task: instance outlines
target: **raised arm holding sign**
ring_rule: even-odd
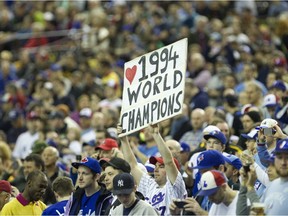
[[[154,125],[149,125],[149,130],[152,134],[155,141],[158,147],[161,157],[155,157],[153,156],[149,158],[149,162],[155,165],[154,178],[149,175],[140,169],[137,163],[135,155],[133,153],[127,138],[127,136],[123,136],[120,138],[122,143],[122,148],[123,154],[126,160],[129,161],[131,168],[131,172],[135,179],[137,183],[138,187],[138,191],[144,195],[146,201],[152,205],[159,213],[161,215],[169,215],[169,211],[168,207],[172,201],[173,198],[178,199],[182,199],[186,198],[187,194],[184,181],[179,171],[180,165],[178,161],[173,157],[171,152],[160,134],[158,124]],[[119,133],[123,130],[119,125],[117,129]]]
[[[184,89],[187,60],[187,39],[183,39],[172,44],[136,58],[126,63],[125,64],[125,74],[122,101],[122,107],[120,120],[123,130],[122,136],[127,135],[148,126],[150,124],[154,124],[181,113],[184,97]]]

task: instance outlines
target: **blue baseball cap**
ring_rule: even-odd
[[[50,65],[50,70],[55,71],[62,70],[62,66],[59,64],[55,63]]]
[[[197,159],[197,166],[191,168],[194,169],[204,169],[211,168],[215,166],[218,166],[222,164],[224,165],[225,163],[224,156],[219,151],[213,150],[206,150],[199,154],[198,158]]]
[[[97,173],[101,173],[101,167],[98,161],[98,160],[95,159],[90,157],[86,157],[84,158],[79,162],[73,162],[72,165],[74,168],[78,169],[80,165],[81,166],[85,166],[92,170],[92,172]]]
[[[189,145],[187,143],[183,142],[180,143],[181,147],[181,152],[190,152],[190,150],[191,150]]]
[[[82,146],[88,146],[88,145],[92,147],[95,147],[96,143],[96,141],[95,140],[91,140],[89,141],[83,142]]]
[[[241,134],[241,136],[247,139],[249,139],[252,140],[250,139],[256,140],[258,136],[258,130],[257,129],[253,129],[247,134]]]
[[[275,154],[280,153],[288,153],[288,137],[287,139],[283,139],[278,141],[276,145],[275,152],[274,150]]]
[[[231,154],[226,154],[228,155],[224,155],[224,160],[229,164],[236,168],[238,170],[240,170],[242,166],[242,163],[240,159],[236,156]]]
[[[227,140],[225,136],[221,131],[215,130],[213,131],[208,134],[204,135],[204,139],[207,140],[210,138],[214,138],[219,140],[221,143],[225,145],[227,142]]]
[[[275,88],[280,90],[284,92],[285,92],[287,88],[286,87],[285,83],[281,80],[278,80],[274,81],[274,82],[270,88],[271,89]]]

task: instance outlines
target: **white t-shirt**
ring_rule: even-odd
[[[158,211],[159,215],[169,215],[169,206],[172,201],[172,199],[183,199],[187,197],[187,192],[185,186],[185,184],[180,172],[179,171],[175,182],[173,186],[167,176],[167,181],[164,187],[159,187],[155,180],[147,174],[143,174],[143,176],[142,176],[138,187],[138,191],[142,193],[148,203],[152,205],[154,209]]]
[[[84,130],[81,131],[81,142],[88,142],[92,140],[96,140],[96,133],[94,129],[92,128]]]
[[[34,142],[38,140],[39,138],[39,132],[32,134],[28,131],[26,131],[19,135],[16,141],[15,147],[12,154],[14,158],[19,159],[23,159],[31,153]]]
[[[227,206],[223,203],[221,203],[217,205],[213,203],[209,211],[208,215],[213,215],[211,216],[219,215],[236,216],[236,207],[238,199],[238,192],[239,194],[238,190],[237,193],[235,197],[232,202],[231,202],[229,206]]]

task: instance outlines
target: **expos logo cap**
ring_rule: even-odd
[[[200,196],[209,196],[215,193],[216,193],[220,186],[227,182],[227,179],[222,172],[215,170],[210,170],[212,171],[208,171],[203,174],[200,181],[201,189],[199,193],[197,194]]]

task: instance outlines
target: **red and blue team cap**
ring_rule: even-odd
[[[200,181],[201,189],[198,194],[198,196],[209,196],[217,192],[220,186],[221,186],[227,182],[227,179],[222,172],[216,170],[212,170],[204,173],[201,177]]]

